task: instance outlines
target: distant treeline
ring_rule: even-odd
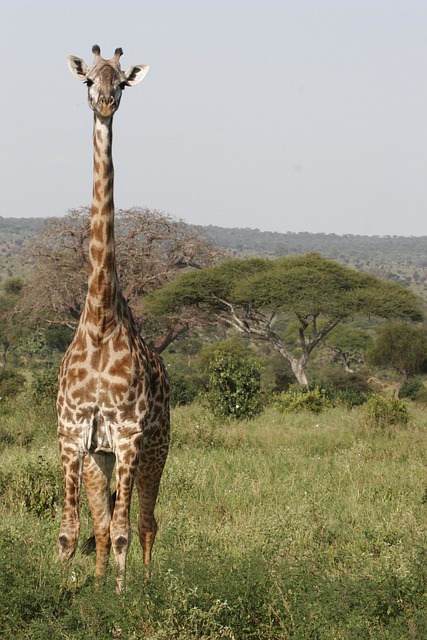
[[[339,235],[332,233],[289,232],[285,233],[264,231],[248,228],[227,228],[216,226],[187,225],[193,230],[200,232],[214,245],[228,251],[234,257],[248,257],[260,255],[274,257],[306,253],[318,253],[347,265],[412,286],[418,294],[427,300],[427,236],[414,237],[398,236]],[[0,276],[6,275],[10,276],[20,272],[19,255],[23,247],[41,231],[45,218],[13,218],[0,216]]]
[[[248,228],[225,228],[217,226],[195,226],[194,228],[205,234],[214,244],[230,250],[262,252],[266,254],[277,255],[315,252],[325,254],[332,258],[337,258],[341,256],[359,256],[365,259],[375,253],[382,253],[386,257],[391,253],[397,258],[404,255],[408,258],[424,258],[427,267],[427,236],[414,237],[396,236],[339,235],[332,233],[289,232],[281,233]]]
[[[316,252],[335,258],[342,256],[358,256],[365,260],[374,254],[380,253],[389,258],[391,253],[396,259],[405,255],[407,259],[413,258],[418,262],[420,258],[424,259],[427,267],[427,236],[375,236],[326,233],[295,232],[280,233],[248,228],[227,228],[216,226],[188,225],[204,234],[215,245],[233,251],[252,252],[275,255]],[[4,240],[4,234],[22,235],[25,239],[40,231],[45,219],[32,217],[24,218],[0,217],[0,237]]]

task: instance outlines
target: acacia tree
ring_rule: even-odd
[[[61,325],[75,329],[82,311],[87,291],[87,277],[89,269],[88,250],[90,227],[90,207],[70,210],[66,216],[48,218],[40,235],[35,238],[26,251],[27,262],[32,266],[31,274],[22,290],[17,310],[31,325]],[[124,295],[128,300],[137,319],[141,317],[140,298],[172,279],[178,271],[191,267],[197,269],[217,263],[224,256],[220,249],[214,247],[198,233],[194,232],[183,222],[164,214],[146,209],[133,208],[116,212],[116,241],[117,269]],[[151,333],[155,333],[154,346],[161,350],[173,339],[188,328],[187,324],[177,320],[164,331],[162,326],[150,323]],[[150,320],[146,319],[144,329]]]
[[[368,352],[368,359],[371,364],[395,369],[402,377],[395,391],[395,396],[397,399],[403,386],[410,376],[414,375],[425,369],[427,362],[427,328],[423,325],[417,325],[399,322],[381,324],[378,330],[374,342]]]
[[[357,272],[316,254],[288,257],[273,260],[256,258],[243,260],[231,260],[210,268],[184,274],[151,295],[148,301],[151,312],[172,318],[191,316],[196,309],[198,320],[207,323],[223,323],[251,336],[256,339],[266,341],[290,363],[293,372],[300,385],[307,385],[306,366],[311,353],[339,323],[358,314],[374,315],[386,318],[396,317],[417,320],[422,318],[420,301],[413,293],[394,282],[382,280],[370,274]],[[298,348],[286,341],[278,328],[277,319],[284,312],[298,322]]]

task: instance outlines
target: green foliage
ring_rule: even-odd
[[[50,351],[47,345],[46,334],[46,330],[39,327],[35,328],[23,325],[19,335],[13,346],[14,353],[18,355],[22,359],[26,361],[31,359],[35,356],[41,357],[45,357],[49,355]]]
[[[355,306],[355,292],[363,287],[368,287],[377,280],[366,274],[360,274],[341,265],[336,262],[324,258],[317,254],[309,254],[304,256],[296,256],[277,259],[271,262],[271,267],[268,273],[257,273],[250,278],[242,279],[235,283],[235,301],[243,303],[247,301],[256,307],[277,309],[282,308],[299,315],[309,316],[322,314],[326,316],[345,317],[357,310]]]
[[[301,387],[282,392],[275,396],[274,407],[281,413],[308,411],[314,413],[321,413],[324,409],[332,407],[331,401],[324,389],[315,386],[313,387]]]
[[[372,426],[378,428],[382,428],[394,425],[406,425],[409,420],[409,412],[406,404],[399,399],[394,397],[390,398],[384,397],[378,394],[373,394],[366,404],[364,413],[366,421]]]
[[[365,403],[371,394],[371,391],[367,381],[367,376],[360,372],[345,372],[341,366],[334,365],[326,368],[322,368],[321,377],[317,379],[317,384],[326,391],[327,395],[334,404],[342,404],[348,408],[359,406]]]
[[[0,368],[0,397],[2,400],[15,398],[18,394],[24,390],[26,381],[25,377],[20,373],[14,370],[10,369]]]
[[[260,361],[255,352],[248,343],[248,340],[243,338],[240,334],[229,338],[215,341],[202,347],[199,351],[195,365],[199,369],[205,372],[209,370],[210,363],[218,357],[225,353],[229,354],[237,360],[260,365]]]
[[[334,405],[341,404],[350,409],[350,408],[360,406],[364,404],[368,399],[369,395],[365,392],[357,391],[359,390],[349,387],[342,389],[336,389],[336,388],[329,390],[328,388],[328,394],[334,404]]]
[[[1,470],[0,475],[0,493],[5,501],[11,500],[13,495],[13,502],[22,504],[26,511],[40,517],[50,518],[55,515],[57,507],[62,499],[62,480],[59,463],[48,460],[43,454],[28,458],[24,468],[14,467],[9,470]]]
[[[194,271],[180,276],[151,296],[148,309],[157,314],[174,314],[184,307],[205,303],[214,309],[222,307],[221,299],[236,305],[251,305],[256,308],[282,309],[305,317],[322,314],[327,317],[344,318],[356,313],[374,314],[384,317],[406,317],[420,320],[422,315],[420,302],[412,292],[396,283],[382,280],[368,273],[361,273],[316,254],[310,254],[270,260],[257,258],[229,261],[207,269]]]
[[[341,323],[326,340],[326,344],[337,348],[341,351],[346,353],[359,351],[360,352],[364,352],[371,342],[371,336],[364,330],[355,327],[347,323]]]
[[[423,383],[418,378],[411,377],[405,382],[400,391],[399,398],[404,398],[415,401],[419,399],[422,394],[424,387]]]
[[[56,508],[62,499],[62,479],[59,472],[59,465],[49,462],[40,454],[26,469],[26,471],[17,487],[16,492],[18,496],[21,493],[26,509],[39,517],[51,517],[55,514]]]
[[[290,365],[287,360],[282,357],[279,353],[275,353],[267,352],[263,361],[264,367],[263,378],[262,376],[263,387],[266,388],[268,393],[277,393],[287,389],[294,383],[295,378]]]
[[[45,334],[46,344],[49,352],[56,351],[64,353],[72,340],[74,333],[74,331],[68,327],[59,325],[54,325],[46,328]]]
[[[25,459],[29,448],[48,441],[49,443],[56,442],[56,436],[57,424],[55,407],[54,403],[37,406],[30,393],[22,393],[10,400],[3,398],[0,402],[0,454],[3,446],[17,448],[17,450],[23,449],[23,459]]]
[[[58,372],[56,367],[50,367],[42,370],[34,372],[31,387],[32,396],[36,404],[40,405],[46,402],[55,402],[58,386]]]
[[[259,414],[263,408],[263,404],[261,396],[261,372],[259,366],[226,352],[216,354],[209,364],[209,377],[208,386],[205,396],[211,411],[216,416],[239,419],[250,419]]]
[[[427,405],[427,387],[423,384],[416,393],[416,395],[415,400],[420,403]]]
[[[173,373],[171,376],[171,406],[181,406],[189,404],[196,398],[198,391],[196,386],[189,376],[181,373]]]
[[[427,326],[400,322],[386,323],[380,326],[377,332],[375,340],[368,352],[368,358],[369,362],[376,365],[394,368],[402,374],[409,375],[415,374],[422,370],[427,362]]]

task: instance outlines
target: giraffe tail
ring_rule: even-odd
[[[96,546],[95,535],[91,535],[83,544],[81,550],[84,555],[90,555],[96,551]],[[116,492],[115,490],[111,497],[110,501],[111,509],[111,514],[113,513],[116,500]]]

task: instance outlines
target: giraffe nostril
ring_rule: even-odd
[[[113,107],[115,104],[115,100],[114,96],[107,96],[101,95],[98,100],[101,107],[102,106],[109,107]]]

